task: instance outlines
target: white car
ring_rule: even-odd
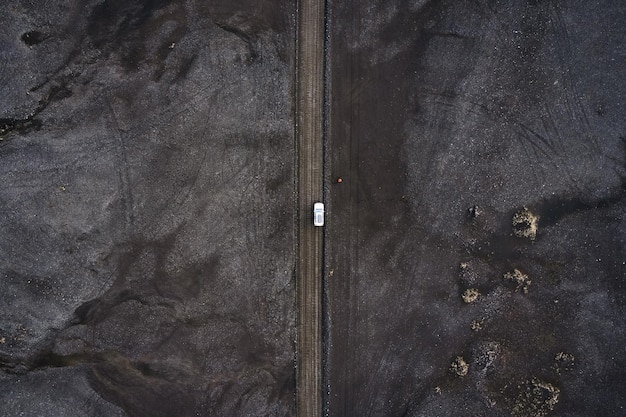
[[[324,224],[324,204],[319,202],[314,204],[313,215],[314,222],[314,226],[323,226]]]

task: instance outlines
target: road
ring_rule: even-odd
[[[299,2],[296,80],[297,107],[296,111],[297,123],[296,132],[298,168],[298,245],[296,271],[298,307],[297,374],[297,417],[321,417],[321,368],[322,352],[321,329],[322,257],[322,248],[323,228],[313,226],[312,217],[312,209],[314,202],[322,200],[323,187],[323,128],[322,119],[323,93],[324,33],[324,0],[304,0]]]

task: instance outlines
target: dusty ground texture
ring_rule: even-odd
[[[626,412],[626,330],[624,278],[626,274],[626,85],[622,79],[626,71],[626,5],[618,0],[581,1],[481,0],[394,1],[330,3],[330,125],[328,175],[326,405],[329,416],[623,416]]]
[[[239,2],[102,0],[98,1],[3,1],[0,17],[0,176],[0,373],[0,415],[111,416],[294,415],[294,355],[295,319],[293,177],[293,60],[294,6],[292,2],[244,1]]]
[[[626,64],[626,7],[619,0],[430,0],[330,1],[329,128],[327,166],[325,405],[330,416],[623,416],[626,408],[625,258]],[[0,174],[0,415],[112,416],[295,415],[294,339],[295,335],[293,84],[294,2],[166,1],[3,1],[0,17]]]

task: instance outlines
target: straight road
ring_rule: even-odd
[[[323,110],[324,26],[324,0],[301,0],[298,5],[297,62],[296,66],[297,122],[296,131],[298,167],[298,254],[296,270],[297,276],[298,296],[297,401],[297,417],[318,417],[322,415],[321,400],[321,299],[322,277],[322,228],[313,227],[312,216],[313,203],[322,199],[323,163]]]

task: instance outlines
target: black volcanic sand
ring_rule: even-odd
[[[295,376],[294,187],[293,91],[294,2],[260,1],[22,1],[4,1],[0,18],[0,172],[3,179],[0,189],[0,416],[88,416],[295,415]]]
[[[330,4],[330,116],[327,170],[328,182],[326,346],[326,405],[329,416],[569,416],[626,416],[626,330],[624,278],[626,274],[626,82],[626,4],[620,1],[487,1],[410,1],[360,2],[354,0]]]

